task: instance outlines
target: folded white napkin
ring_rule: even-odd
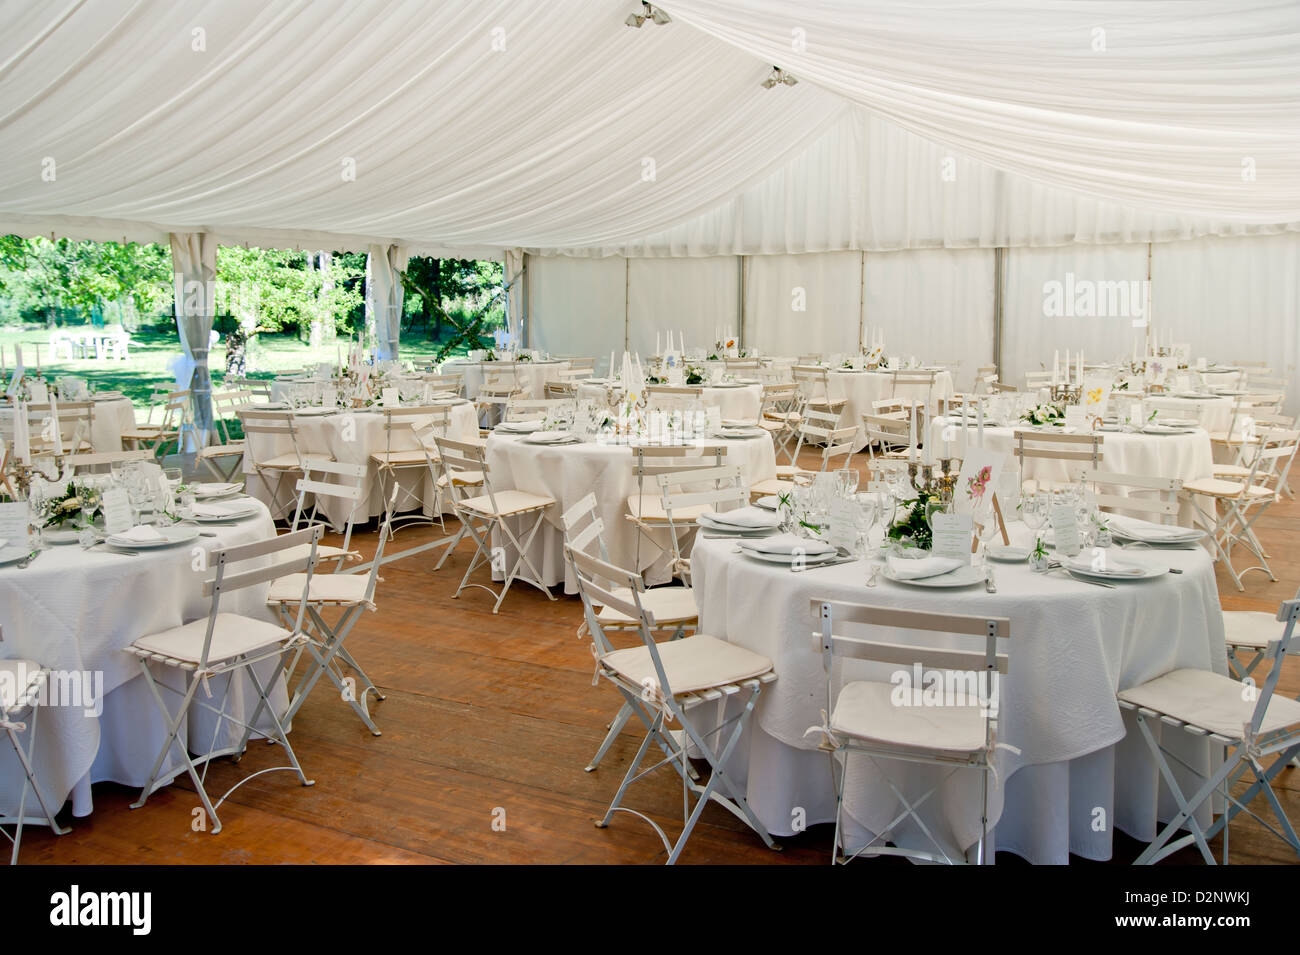
[[[709,522],[747,529],[756,529],[773,528],[779,525],[780,521],[779,517],[771,511],[751,506],[747,506],[724,512],[705,510],[700,516]]]
[[[1119,531],[1121,535],[1143,541],[1172,541],[1189,540],[1198,537],[1196,529],[1173,525],[1163,525],[1135,518],[1119,515],[1108,515],[1108,522],[1112,529]]]
[[[196,502],[193,506],[192,510],[194,515],[202,517],[224,517],[236,512],[239,508],[224,504],[200,503]]]
[[[921,579],[945,574],[962,566],[962,561],[954,558],[932,557],[917,559],[909,559],[890,556],[888,560],[890,575],[897,579],[906,580]]]
[[[723,418],[721,421],[722,426],[726,428],[739,428],[752,427],[754,422],[743,419]]]
[[[139,543],[165,540],[166,538],[153,527],[146,525],[137,525],[127,531],[113,536],[120,539]]]
[[[196,495],[202,497],[221,496],[239,491],[243,489],[243,485],[234,483],[205,483],[197,486],[196,491]]]
[[[1114,555],[1108,550],[1104,555],[1104,562],[1101,558],[1079,556],[1062,562],[1067,569],[1114,575],[1143,576],[1147,573],[1147,566]]]
[[[835,552],[835,548],[826,542],[798,537],[793,534],[783,534],[746,542],[741,547],[760,553],[771,554],[792,554],[800,552],[808,556],[818,556]]]
[[[567,442],[573,438],[572,432],[566,431],[555,431],[551,432],[537,432],[530,435],[527,439],[529,443],[546,444]]]

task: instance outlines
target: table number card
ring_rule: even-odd
[[[0,540],[5,541],[4,547],[25,546],[28,538],[28,505],[22,501],[14,503],[6,503],[0,504]]]
[[[829,530],[825,541],[833,546],[850,549],[854,546],[856,537],[855,523],[858,507],[856,501],[847,500],[837,495],[831,499],[829,507]]]
[[[124,532],[131,529],[132,523],[132,516],[129,496],[126,490],[122,488],[114,488],[102,492],[102,506],[106,533],[110,535]]]
[[[1006,458],[1005,454],[983,448],[968,447],[962,462],[961,469],[954,487],[953,499],[955,512],[959,514],[971,514],[999,487]]]
[[[1050,513],[1050,521],[1055,537],[1055,549],[1068,556],[1075,556],[1079,554],[1081,549],[1081,541],[1075,512],[1072,506],[1064,504],[1051,506]]]
[[[399,406],[400,402],[398,389],[394,387],[384,387],[381,392],[381,402],[384,407],[389,408],[395,408]]]
[[[973,527],[973,519],[971,514],[950,514],[936,513],[931,517],[932,537],[932,556],[950,558],[969,562],[972,549]]]

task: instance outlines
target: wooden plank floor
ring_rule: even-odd
[[[373,738],[335,693],[319,686],[296,719],[291,742],[315,786],[302,788],[290,773],[268,773],[241,786],[219,810],[225,828],[218,834],[191,831],[192,812],[198,804],[188,780],[171,785],[134,812],[127,807],[138,793],[109,783],[94,787],[95,813],[84,819],[61,818],[73,831],[57,839],[42,827],[30,827],[24,836],[23,862],[68,864],[291,863],[661,863],[667,854],[647,823],[621,813],[607,830],[594,828],[640,739],[629,732],[620,738],[597,773],[582,772],[617,708],[617,696],[606,686],[592,688],[589,643],[574,636],[582,614],[576,596],[551,601],[526,584],[514,588],[497,616],[486,591],[470,588],[459,600],[451,597],[472,549],[466,544],[440,573],[433,571],[440,549],[386,565],[375,614],[364,614],[347,645],[388,697],[370,708],[384,735]],[[682,859],[686,863],[827,864],[830,827],[815,826],[773,853],[726,811],[709,805]],[[1288,500],[1269,511],[1258,527],[1280,582],[1252,573],[1241,595],[1220,571],[1223,608],[1274,611],[1300,584],[1300,504]],[[1295,864],[1295,854],[1251,819],[1241,819],[1230,830],[1233,862]],[[673,835],[680,825],[681,788],[665,770],[637,784],[631,805],[652,815]],[[256,743],[240,764],[222,760],[211,767],[208,788],[216,797],[249,772],[282,763],[280,748]],[[1300,773],[1288,768],[1276,788],[1292,819],[1300,821]],[[401,530],[390,552],[439,538],[438,528]],[[1289,661],[1281,686],[1290,696],[1300,694],[1300,665]],[[1129,863],[1142,846],[1117,834],[1115,862]],[[353,536],[363,551],[373,551],[377,534]],[[1188,849],[1176,859],[1195,864],[1200,858]],[[997,862],[1014,865],[1021,861],[1003,852]],[[900,864],[880,859],[863,865]]]

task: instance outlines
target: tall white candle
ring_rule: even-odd
[[[661,355],[662,353],[660,345],[661,345],[660,338],[661,333],[658,330],[656,333],[656,342],[655,355]]]
[[[984,409],[983,400],[981,399],[978,404],[977,435],[979,448],[984,448]]]
[[[52,437],[54,455],[61,456],[64,454],[64,448],[58,416],[57,397],[52,391],[49,396],[50,406],[50,419],[53,430]]]
[[[909,415],[909,462],[915,462],[917,458],[917,441],[916,410],[915,405],[912,410],[913,414]]]
[[[29,427],[26,404],[22,402],[17,402],[15,410],[14,441],[14,452],[20,462],[24,464],[31,464]]]
[[[1059,350],[1054,350],[1053,376],[1052,380],[1054,385],[1059,383],[1060,365],[1060,359]]]

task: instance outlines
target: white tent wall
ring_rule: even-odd
[[[971,386],[978,367],[993,362],[994,332],[994,251],[990,249],[933,250],[865,254],[865,332],[868,343],[877,330],[883,330],[886,353],[935,361],[960,360],[963,364],[953,371],[956,388],[964,390]]]
[[[739,334],[740,257],[705,257],[701,258],[638,258],[625,260],[628,264],[628,348],[645,356],[654,354],[657,332],[663,340],[670,329],[675,335],[684,334],[687,347],[707,347],[714,341],[715,329],[730,329]]]
[[[527,261],[529,306],[529,345],[552,353],[575,356],[596,356],[600,369],[611,351],[622,352],[625,346],[627,263],[621,256],[599,259],[529,256]]]
[[[744,344],[748,347],[757,347],[767,354],[794,356],[817,352],[857,352],[860,318],[861,254],[855,251],[817,254],[754,256],[747,260]]]
[[[1222,361],[1265,361],[1276,377],[1288,378],[1288,414],[1300,411],[1300,235],[1285,235],[1233,239],[1209,238],[1153,246],[1151,271],[1153,329],[1163,336],[1166,329],[1172,329],[1175,341],[1191,343],[1193,355],[1208,355]]]
[[[1107,360],[1130,355],[1136,341],[1141,352],[1145,338],[1145,329],[1132,327],[1133,314],[1112,315],[1100,314],[1110,305],[1106,296],[1097,296],[1092,307],[1086,307],[1085,290],[1110,282],[1139,282],[1144,289],[1147,272],[1147,244],[1127,244],[1110,246],[1067,246],[1052,248],[1014,248],[1007,251],[1003,320],[1001,378],[1006,382],[1023,388],[1025,372],[1051,368],[1053,352],[1059,350],[1063,361],[1067,348],[1073,356],[1082,348],[1086,359]],[[1060,283],[1065,315],[1048,314],[1054,302],[1046,298],[1057,287],[1047,283]]]

